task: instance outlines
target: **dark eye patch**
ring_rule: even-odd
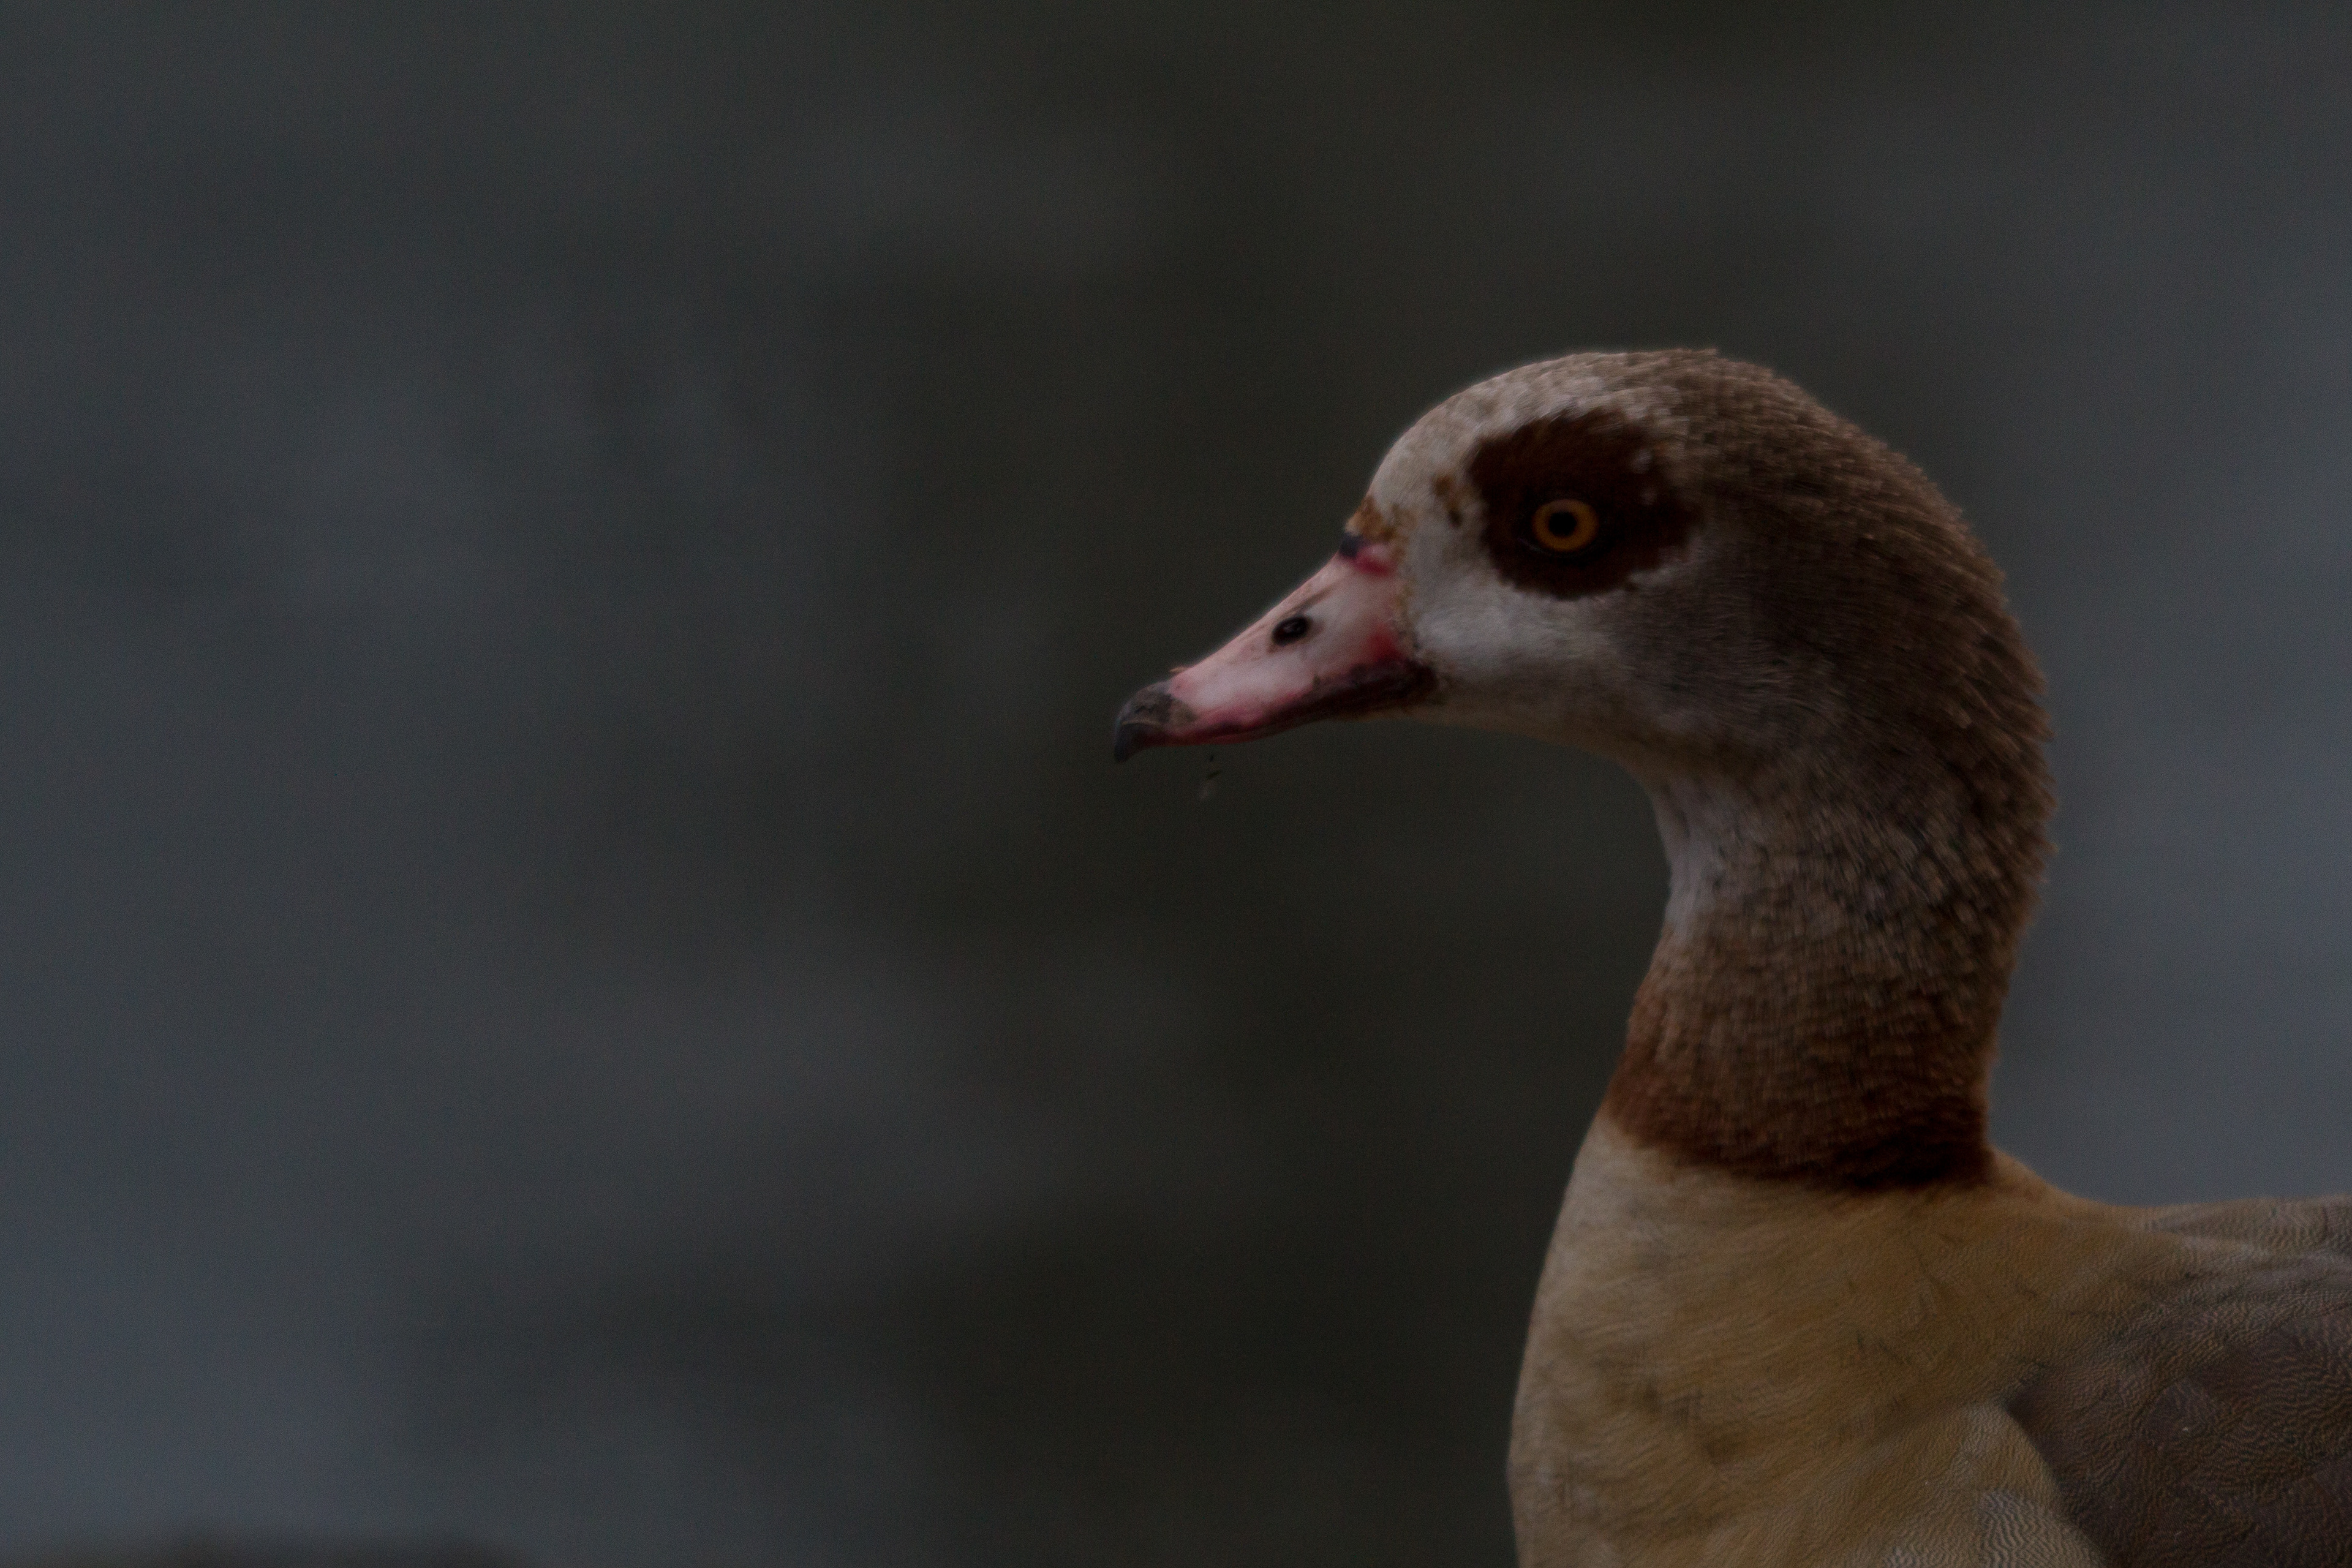
[[[1616,587],[1631,574],[1659,563],[1682,547],[1692,523],[1690,510],[1670,485],[1640,430],[1618,414],[1597,410],[1539,419],[1486,441],[1473,454],[1467,471],[1486,512],[1484,542],[1497,569],[1512,583],[1563,597],[1581,596]],[[1595,510],[1601,531],[1591,546],[1565,556],[1546,549],[1533,538],[1534,518],[1547,501],[1578,500]]]

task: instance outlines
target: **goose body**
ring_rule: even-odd
[[[1985,1100],[2000,1009],[2042,871],[2050,805],[2038,677],[1981,546],[1926,479],[1901,458],[1766,371],[1704,353],[1579,355],[1510,371],[1431,410],[1389,452],[1331,562],[1221,649],[1136,696],[1120,716],[1117,750],[1250,739],[1321,718],[1399,714],[1552,738],[1615,758],[1650,790],[1672,868],[1664,931],[1631,1016],[1625,1053],[1577,1161],[1538,1289],[1515,1413],[1509,1480],[1526,1568],[2345,1568],[2352,1563],[2352,1200],[2122,1209],[2062,1193],[1990,1145]]]

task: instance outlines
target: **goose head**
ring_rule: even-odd
[[[1331,560],[1228,643],[1132,698],[1117,720],[1116,752],[1255,739],[1320,719],[1395,715],[1508,731],[1583,747],[1622,763],[1651,793],[1673,869],[1664,935],[1640,998],[1611,1109],[1719,1163],[1842,1181],[1906,1182],[1982,1163],[1984,1081],[2000,1002],[2041,870],[2049,808],[2038,674],[2002,599],[2000,574],[1957,513],[1914,466],[1766,370],[1702,352],[1576,355],[1518,368],[1455,395],[1414,423],[1386,454]],[[1848,1128],[1784,1125],[1828,1096],[1844,1103]]]
[[[1250,741],[1324,718],[1397,715],[1528,734],[1602,752],[1649,782],[1684,773],[1763,770],[1791,756],[1917,745],[1919,730],[1985,722],[2029,750],[2039,743],[2038,682],[2001,601],[1998,571],[1916,468],[1769,373],[1709,353],[1581,354],[1521,367],[1459,393],[1420,418],[1387,453],[1330,562],[1212,654],[1138,693],[1118,717],[1117,755],[1156,746]]]

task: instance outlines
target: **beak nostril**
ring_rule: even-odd
[[[1279,622],[1273,630],[1272,640],[1275,647],[1287,646],[1302,639],[1312,630],[1313,623],[1306,615],[1294,615]]]

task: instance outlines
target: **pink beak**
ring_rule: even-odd
[[[1321,719],[1364,716],[1405,706],[1432,695],[1437,683],[1432,670],[1405,653],[1394,557],[1389,547],[1348,535],[1339,553],[1271,610],[1208,657],[1138,692],[1121,710],[1116,722],[1114,761],[1123,761],[1142,748],[1255,740]]]

